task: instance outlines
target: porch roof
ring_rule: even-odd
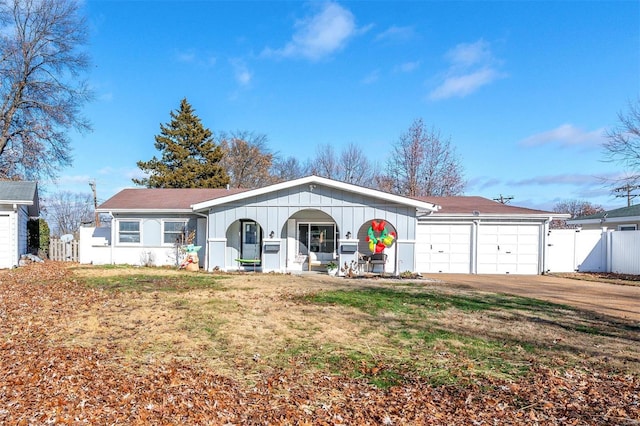
[[[192,207],[194,211],[200,211],[218,205],[236,201],[302,185],[321,185],[346,191],[362,195],[373,197],[400,204],[414,207],[418,210],[427,213],[439,210],[438,205],[428,201],[400,196],[369,188],[359,186],[313,175],[305,177],[275,184],[264,187],[226,195],[205,201],[194,203]]]

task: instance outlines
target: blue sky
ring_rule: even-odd
[[[558,201],[570,199],[586,200],[610,208],[626,206],[626,199],[612,198],[600,179],[625,173],[621,166],[603,161],[603,131],[617,123],[617,113],[640,95],[640,1],[479,1],[475,2],[413,1],[113,1],[85,0],[84,7],[90,27],[89,51],[93,62],[88,78],[97,98],[86,107],[85,114],[93,122],[93,133],[72,136],[74,166],[63,170],[57,183],[46,185],[46,191],[90,192],[88,180],[96,180],[99,201],[106,200],[141,174],[135,163],[159,154],[154,147],[154,137],[185,96],[205,125],[214,132],[243,130],[266,134],[271,150],[283,156],[314,157],[318,145],[333,144],[337,150],[350,143],[358,144],[376,162],[386,162],[392,145],[417,117],[449,137],[462,161],[467,186],[465,194],[488,197],[513,196],[513,205],[549,209]]]

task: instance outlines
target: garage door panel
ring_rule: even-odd
[[[504,224],[497,226],[480,226],[478,230],[478,258],[477,273],[484,273],[539,274],[539,248],[540,226],[535,224],[518,225]]]
[[[0,268],[9,268],[13,266],[11,260],[12,245],[11,236],[11,227],[10,216],[5,214],[6,215],[0,215]]]
[[[416,267],[419,272],[470,273],[471,243],[471,224],[419,224],[417,231],[416,258]]]

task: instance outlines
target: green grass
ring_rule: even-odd
[[[508,295],[494,294],[467,296],[450,295],[422,290],[412,292],[412,287],[405,286],[405,289],[396,289],[373,287],[364,289],[328,291],[318,293],[306,297],[307,302],[349,306],[368,312],[374,315],[384,312],[417,315],[454,308],[467,312],[491,310],[510,310],[543,311],[549,313],[563,311],[572,311],[571,307],[535,299]]]
[[[455,383],[476,376],[486,376],[512,378],[528,374],[530,367],[528,359],[537,349],[527,341],[501,340],[496,337],[468,335],[463,330],[455,331],[440,326],[438,320],[446,317],[447,311],[454,309],[463,313],[513,311],[556,317],[572,311],[569,307],[531,298],[494,294],[455,295],[437,292],[415,286],[405,286],[401,288],[388,288],[372,287],[363,289],[324,291],[303,297],[304,302],[315,304],[328,304],[355,308],[368,314],[372,322],[385,334],[386,342],[375,341],[376,350],[393,355],[388,357],[345,349],[332,349],[343,355],[339,358],[316,352],[310,361],[315,360],[320,368],[351,371],[352,375],[360,375],[380,387],[393,386],[418,375],[426,378],[435,385]]]
[[[133,275],[122,275],[84,278],[84,280],[89,286],[112,291],[129,291],[150,292],[154,291],[175,292],[182,292],[199,289],[215,289],[219,290],[223,289],[217,277],[215,278],[209,275],[196,275],[192,274],[176,275],[154,275],[141,273]]]

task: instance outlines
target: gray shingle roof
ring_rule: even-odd
[[[0,204],[16,204],[29,206],[29,214],[36,217],[39,213],[39,204],[37,188],[37,183],[30,181],[0,181]]]

